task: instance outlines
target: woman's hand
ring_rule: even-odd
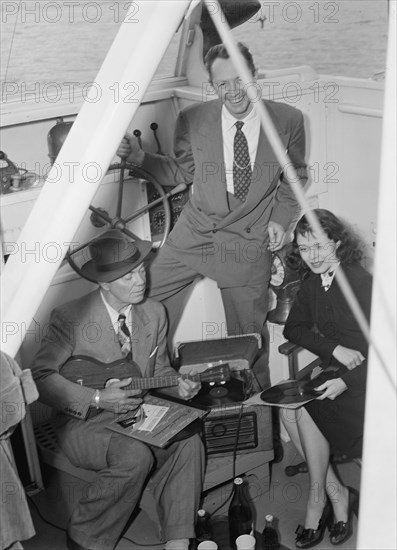
[[[133,397],[140,393],[140,390],[125,390],[121,388],[126,386],[131,382],[132,378],[112,382],[104,389],[99,391],[99,408],[118,413],[124,413],[135,410],[142,403],[142,399],[139,397]]]
[[[316,391],[324,391],[321,396],[316,399],[323,400],[327,398],[333,400],[345,391],[347,390],[347,386],[344,381],[340,378],[336,378],[327,381],[321,385],[315,388]]]
[[[365,359],[365,358],[360,351],[344,347],[345,346],[337,345],[332,354],[334,358],[345,366],[350,370],[351,370],[360,365]]]
[[[187,378],[180,377],[178,381],[178,393],[181,398],[185,400],[191,399],[198,393],[201,388],[201,383],[191,380]],[[195,374],[193,371],[188,374]]]

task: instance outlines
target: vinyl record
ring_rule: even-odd
[[[313,388],[313,381],[291,381],[289,382],[274,386],[261,393],[261,398],[264,402],[273,403],[279,405],[285,405],[304,402],[318,397],[323,392],[315,391]]]
[[[211,385],[207,383],[202,383],[202,387],[199,393],[194,397],[192,401],[204,406],[219,406],[231,403],[241,402],[245,399],[244,386],[242,381],[233,378],[223,384]]]
[[[225,386],[221,385],[219,386],[215,386],[208,391],[209,395],[213,398],[219,398],[226,397],[229,393],[229,391]]]

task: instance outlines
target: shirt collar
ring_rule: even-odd
[[[127,324],[130,322],[130,318],[132,306],[131,303],[120,311],[115,310],[106,300],[104,295],[103,294],[101,290],[100,293],[103,302],[107,310],[111,320],[113,326],[114,326],[118,323],[118,319],[120,314],[124,314],[126,316],[126,320]]]
[[[323,286],[325,291],[328,291],[332,283],[335,276],[336,271],[340,264],[340,261],[336,264],[325,273],[320,274],[322,281],[322,288]]]
[[[250,112],[244,119],[238,119],[233,116],[228,110],[224,104],[222,107],[222,118],[224,126],[226,130],[230,130],[234,127],[236,122],[240,120],[245,124],[250,122],[257,118],[257,113],[254,107]]]

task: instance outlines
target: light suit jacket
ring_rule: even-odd
[[[114,413],[104,411],[85,422],[94,390],[69,381],[58,372],[60,368],[72,355],[88,355],[106,364],[121,359],[122,355],[118,339],[98,289],[90,294],[56,308],[52,312],[47,333],[33,362],[31,369],[39,392],[40,400],[61,413],[57,420],[58,434],[61,446],[72,461],[88,468],[93,468],[106,451],[111,432],[102,427],[114,419]],[[147,299],[143,303],[132,306],[133,329],[131,334],[133,342],[134,360],[140,367],[144,377],[176,375],[175,370],[170,367],[166,346],[167,323],[164,308],[160,303]],[[86,464],[79,453],[79,438],[86,438],[88,433],[93,442],[91,456],[86,457]],[[156,360],[153,365],[148,357],[158,345]]]
[[[181,112],[177,121],[175,135],[175,157],[146,153],[142,168],[151,174],[163,185],[176,185],[182,182],[193,185],[193,192],[167,242],[172,249],[174,256],[184,264],[199,272],[216,280],[221,288],[239,286],[263,284],[270,269],[267,226],[270,220],[279,223],[286,230],[297,213],[297,202],[289,185],[286,181],[265,134],[261,128],[250,189],[245,202],[231,207],[229,200],[237,200],[227,194],[223,150],[221,117],[222,103],[218,100],[192,106]],[[302,112],[285,104],[265,100],[265,105],[303,185],[307,179],[305,159],[305,135]]]

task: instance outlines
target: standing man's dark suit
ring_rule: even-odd
[[[202,487],[204,457],[202,443],[198,435],[170,445],[167,449],[157,449],[121,434],[112,433],[106,426],[115,419],[120,402],[120,412],[124,412],[123,397],[115,401],[114,410],[104,410],[97,415],[89,418],[93,408],[93,389],[69,381],[59,372],[62,365],[73,356],[81,355],[89,356],[105,364],[123,359],[122,350],[104,299],[104,290],[101,285],[101,289],[58,307],[52,312],[47,333],[31,367],[41,400],[58,411],[57,434],[61,447],[74,466],[95,470],[98,474],[91,491],[87,491],[73,511],[67,534],[83,548],[99,550],[111,550],[115,545],[130,516],[138,503],[145,483],[150,475],[161,521],[162,535],[165,540],[188,539],[194,536],[194,524]],[[164,306],[150,299],[144,299],[131,306],[129,327],[132,345],[132,356],[145,377],[175,375],[175,370],[170,367],[166,347],[167,322]],[[112,249],[108,255],[115,265],[125,265],[123,273],[114,275],[122,278],[108,284],[128,285],[128,278],[143,266],[140,259],[129,264],[127,247],[126,259],[118,261]],[[112,280],[112,264],[102,273]],[[136,283],[144,294],[144,274]],[[114,235],[119,239],[120,231],[108,231],[112,241]],[[128,395],[129,401],[134,402],[133,395]],[[134,285],[129,294],[133,299]],[[102,390],[104,402],[107,391]],[[134,392],[123,392],[123,396]]]
[[[255,158],[251,160],[253,167],[251,184],[245,202],[241,202],[227,189],[222,120],[222,109],[234,110],[234,105],[218,92],[220,99],[192,106],[179,113],[175,132],[174,157],[145,152],[143,157],[135,153],[134,137],[130,138],[129,148],[122,144],[117,153],[140,165],[163,185],[175,185],[182,182],[193,185],[192,194],[169,237],[150,266],[150,296],[163,302],[169,313],[171,335],[179,320],[186,292],[196,277],[206,276],[216,280],[222,294],[229,335],[256,332],[266,336],[265,322],[268,308],[268,284],[270,279],[271,251],[282,246],[282,242],[276,242],[269,237],[269,223],[281,228],[281,234],[286,231],[297,214],[297,202],[290,186],[284,176],[264,131],[260,129]],[[264,101],[270,116],[303,185],[306,181],[305,136],[302,112],[290,106],[272,101]],[[208,69],[223,77],[224,65],[230,78],[228,85],[233,87],[236,80],[230,60],[222,52]],[[236,113],[235,118],[244,121],[243,115]],[[249,104],[248,114],[253,107]]]

